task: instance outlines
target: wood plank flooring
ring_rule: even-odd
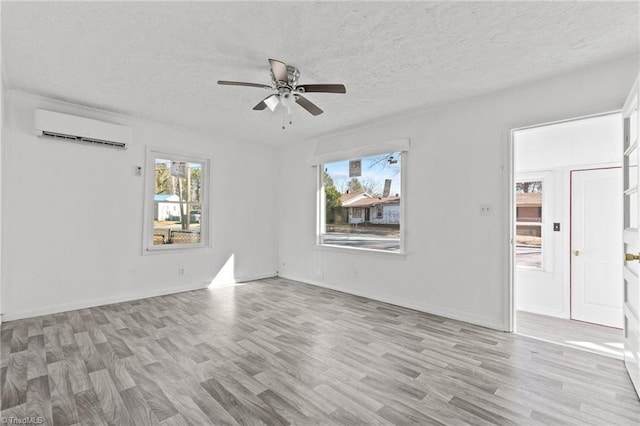
[[[41,417],[47,425],[208,425],[260,424],[275,425],[406,425],[410,424],[533,425],[633,425],[640,421],[640,404],[621,361],[521,336],[495,331],[378,302],[278,278],[273,278],[231,287],[195,291],[3,323],[0,336],[1,421]]]
[[[546,316],[522,311],[517,311],[516,316],[516,332],[519,334],[586,351],[622,360],[624,356],[623,341],[623,331],[619,329],[592,324],[579,321]]]

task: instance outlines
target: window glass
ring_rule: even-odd
[[[322,167],[323,202],[322,207],[320,244],[397,252],[401,250],[401,183],[402,152],[392,152],[383,154],[329,163],[325,163]]]
[[[543,184],[542,180],[527,181],[517,182],[515,190],[516,206],[516,266],[519,267],[542,269],[543,221]]]
[[[207,213],[205,201],[207,161],[187,159],[169,154],[152,152],[153,160],[153,193],[151,194],[152,212],[149,216],[153,221],[148,225],[151,229],[151,237],[147,242],[147,249],[188,247],[205,243],[203,236],[203,230],[206,226]]]

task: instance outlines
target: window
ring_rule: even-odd
[[[542,232],[544,224],[543,221],[543,180],[517,181],[515,190],[516,206],[516,266],[524,268],[542,269],[543,265],[543,236]]]
[[[207,203],[208,181],[208,160],[195,158],[188,156],[153,151],[149,151],[149,157],[147,180],[146,219],[145,246],[147,250],[164,250],[204,246],[208,244],[207,229],[208,207]]]
[[[319,244],[323,245],[393,252],[401,252],[402,159],[406,153],[398,151],[322,164],[320,169],[321,173],[320,180],[322,188],[320,200],[320,227]]]

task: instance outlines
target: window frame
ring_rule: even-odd
[[[400,171],[400,227],[399,231],[400,237],[400,246],[398,251],[387,250],[346,246],[324,243],[323,239],[326,231],[325,198],[323,175],[325,164],[343,161],[349,161],[357,158],[346,158],[336,159],[315,165],[316,169],[317,188],[316,217],[316,237],[315,248],[322,250],[332,250],[354,253],[365,253],[406,257],[406,232],[407,222],[406,218],[407,168],[408,150],[380,149],[382,150],[367,153],[359,158],[362,158],[394,152],[399,152],[402,160]]]
[[[143,241],[142,248],[143,255],[176,252],[211,247],[210,223],[212,217],[209,200],[211,191],[210,159],[205,156],[177,151],[151,147],[146,148],[146,167],[144,191]],[[200,204],[200,243],[153,245],[155,189],[155,162],[156,158],[202,164],[202,189],[200,202],[191,204]]]

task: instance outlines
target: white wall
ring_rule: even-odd
[[[533,177],[547,175],[547,181],[543,189],[545,196],[545,224],[543,245],[546,259],[545,271],[516,269],[515,282],[515,309],[565,318],[570,318],[570,175],[572,170],[620,166],[622,135],[622,120],[619,114],[603,116],[517,131],[514,136],[514,160],[516,177],[521,176]],[[553,222],[560,222],[561,232],[553,232]]]
[[[508,301],[509,297],[509,176],[508,145],[510,129],[613,110],[621,107],[637,73],[638,61],[635,57],[615,61],[586,70],[507,90],[446,105],[441,107],[334,135],[315,142],[340,145],[356,138],[373,143],[405,137],[411,138],[411,150],[403,162],[408,171],[402,196],[406,201],[406,256],[357,252],[316,247],[316,169],[304,163],[314,150],[314,141],[287,146],[282,149],[279,180],[281,212],[279,224],[280,272],[283,276],[479,324],[499,329],[509,329]],[[489,204],[494,208],[491,216],[479,216],[480,204]]]
[[[233,253],[235,261],[235,275],[238,280],[275,275],[277,267],[277,211],[273,165],[276,160],[276,148],[243,143],[230,138],[205,134],[120,115],[112,114],[10,91],[6,111],[8,125],[2,167],[4,184],[3,211],[4,248],[2,293],[6,320],[123,300],[204,287],[211,281]],[[211,158],[212,248],[188,250],[177,253],[142,255],[144,177],[134,175],[134,166],[145,166],[145,149],[147,145],[170,151],[175,150]],[[32,118],[36,107],[132,126],[133,140],[126,151],[47,140],[34,136]],[[185,276],[178,277],[178,267],[185,267]]]

